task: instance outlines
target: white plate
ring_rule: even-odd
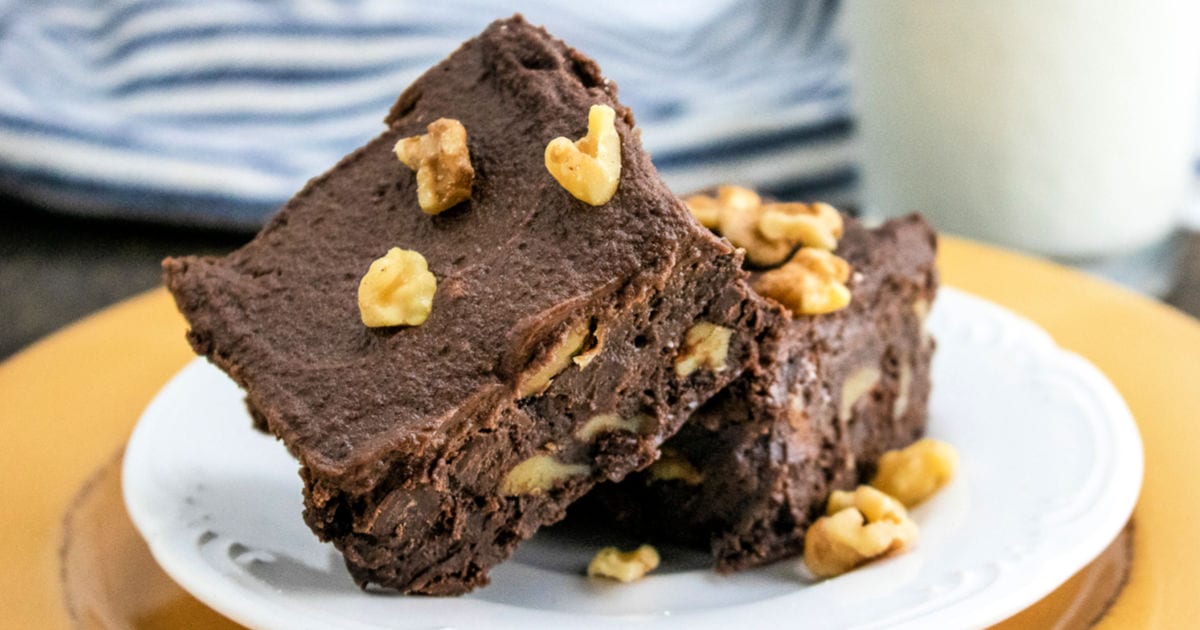
[[[757,626],[803,623],[804,627],[978,627],[1001,620],[1040,599],[1098,554],[1128,520],[1142,481],[1142,444],[1128,409],[1110,383],[1086,361],[1057,347],[1038,327],[998,307],[953,289],[943,289],[929,324],[938,339],[929,435],[954,443],[961,455],[961,473],[944,491],[912,512],[922,531],[919,545],[911,552],[818,584],[807,581],[796,559],[728,577],[711,573],[696,553],[666,548],[664,567],[639,583],[624,585],[588,580],[581,571],[600,540],[554,529],[538,535],[494,571],[492,585],[460,598],[411,597],[358,591],[333,547],[318,542],[302,522],[301,486],[295,462],[279,443],[252,430],[238,388],[220,372],[197,359],[161,390],[142,417],[126,449],[123,482],[127,508],[158,561],[175,580],[209,606],[243,624],[261,628],[606,627],[630,624],[724,629],[751,618]]]

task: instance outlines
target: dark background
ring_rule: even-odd
[[[54,330],[110,304],[159,285],[159,262],[167,255],[227,252],[252,238],[251,233],[86,218],[49,212],[10,198],[0,198],[0,359],[7,357]],[[1173,290],[1167,297],[1167,302],[1200,317],[1200,233],[1183,235],[1183,257]]]
[[[159,263],[164,256],[185,253],[219,253],[234,249],[251,238],[253,234],[155,225],[135,222],[93,219],[52,213],[9,198],[0,198],[0,360],[10,355],[56,329],[108,305],[156,286],[160,281]]]

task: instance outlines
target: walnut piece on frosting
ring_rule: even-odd
[[[400,161],[416,173],[419,205],[426,214],[435,215],[469,198],[471,194],[474,177],[474,170],[471,164],[465,127],[458,120],[441,118],[427,125],[427,134],[404,138],[397,142],[394,151]]]
[[[418,252],[393,247],[383,256],[372,262],[367,272],[360,281],[358,292],[358,303],[362,322],[368,327],[415,326],[424,323],[431,311],[437,284],[434,274],[429,271],[425,258]]]
[[[621,150],[620,137],[615,126],[615,111],[607,105],[592,105],[588,117],[588,130],[586,136],[574,142],[565,137],[557,137],[547,145],[544,159],[546,168],[559,184],[577,199],[593,206],[603,205],[613,197],[619,184],[621,171]]]
[[[755,289],[761,294],[776,300],[798,315],[813,315],[829,313],[845,307],[851,302],[851,294],[845,283],[849,281],[852,268],[846,261],[826,250],[803,246],[784,266],[763,273],[753,283]]]
[[[770,203],[763,206],[757,230],[768,240],[787,242],[830,251],[835,250],[844,230],[844,223],[840,213],[833,206],[820,202],[815,203]]]
[[[771,267],[785,262],[797,246],[833,251],[844,231],[844,224],[841,214],[831,205],[824,203],[803,203],[765,202],[752,190],[741,186],[725,185],[717,188],[715,197],[704,194],[691,195],[683,201],[700,223],[726,237],[736,246],[744,249],[748,260],[757,267]]]
[[[752,190],[737,186],[721,186],[717,193],[717,203],[719,207],[719,219],[717,232],[729,239],[734,246],[744,249],[748,260],[755,266],[764,267],[774,266],[784,262],[795,248],[795,243],[781,240],[775,241],[766,238],[759,230],[759,224],[763,214],[763,204],[760,196]]]

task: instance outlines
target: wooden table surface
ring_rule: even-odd
[[[0,198],[0,288],[0,360],[53,331],[96,310],[158,285],[160,260],[167,255],[224,252],[235,248],[253,236],[249,233],[182,226],[168,226],[138,222],[98,220],[49,212],[9,198]],[[1196,317],[1200,317],[1200,233],[1181,234],[1182,254],[1173,287],[1165,301]]]

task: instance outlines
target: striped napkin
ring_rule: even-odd
[[[383,129],[382,116],[408,83],[494,19],[517,11],[598,60],[638,117],[646,145],[668,183],[680,193],[722,181],[742,181],[783,197],[819,197],[839,203],[852,191],[853,173],[843,45],[835,35],[837,0],[640,2],[521,2],[514,6],[476,0],[407,1],[123,0],[68,0],[36,2],[0,1],[0,192],[72,212],[241,227],[257,226],[307,180]]]

